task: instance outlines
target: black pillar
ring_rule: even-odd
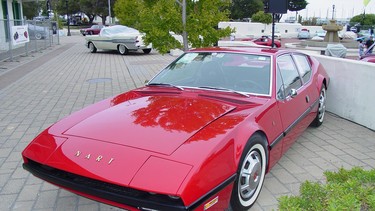
[[[69,15],[68,4],[68,0],[66,0],[66,5],[67,15],[67,19],[68,31],[67,36],[71,36],[70,29],[70,20]]]

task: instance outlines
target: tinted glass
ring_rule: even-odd
[[[285,90],[285,94],[287,95],[289,94],[291,89],[296,89],[296,90],[302,86],[302,84],[299,73],[298,72],[293,60],[290,55],[284,55],[277,58],[277,65],[283,82],[283,86]]]
[[[293,55],[293,56],[298,67],[298,69],[302,78],[304,83],[308,82],[310,80],[311,74],[312,73],[310,64],[308,58],[304,55],[300,55],[296,54],[298,55]]]
[[[268,95],[270,94],[270,88],[271,70],[270,66],[271,60],[269,56],[234,53],[191,52],[193,53],[186,53],[170,65],[149,82],[152,83],[164,83],[178,86],[198,88],[213,87],[229,89],[241,92]]]

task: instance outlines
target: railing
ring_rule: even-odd
[[[28,20],[22,20],[0,19],[0,61],[4,61],[7,60],[12,61],[16,58],[20,56],[26,56],[33,52],[41,51],[51,46],[60,44],[59,35],[58,25],[56,21],[52,21],[48,20],[44,21]],[[12,39],[11,30],[13,26],[20,26],[23,25],[27,25],[28,30],[29,42],[24,43],[15,45],[12,43]]]

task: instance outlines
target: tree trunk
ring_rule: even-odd
[[[102,20],[102,23],[105,27],[106,20],[106,16],[104,15],[102,16],[100,16]]]

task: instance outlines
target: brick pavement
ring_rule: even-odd
[[[124,56],[109,52],[92,54],[83,46],[84,38],[79,36],[62,37],[60,46],[55,46],[34,58],[24,58],[17,64],[0,64],[4,68],[8,67],[6,74],[18,69],[17,75],[7,79],[8,84],[0,89],[0,210],[84,210],[119,210],[117,208],[96,202],[76,195],[39,180],[22,169],[21,151],[40,132],[51,124],[75,111],[93,103],[136,87],[142,86],[145,80],[150,78],[174,58],[168,55],[163,56],[154,52],[148,55],[140,53]],[[336,170],[340,167],[350,168],[354,166],[362,166],[368,169],[375,167],[375,133],[363,127],[342,119],[333,115],[328,114],[325,122],[319,129],[309,128],[284,156],[266,177],[265,185],[257,202],[251,210],[270,210],[277,209],[277,197],[284,195],[298,194],[300,183],[306,180],[319,181],[324,182],[323,170]],[[0,74],[0,80],[4,77],[5,73]]]

